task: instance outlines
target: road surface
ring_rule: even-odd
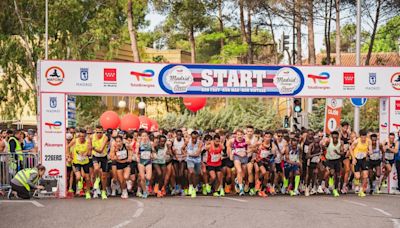
[[[105,201],[94,199],[87,201],[81,198],[57,200],[51,199],[24,201],[15,200],[11,201],[5,200],[0,200],[0,221],[1,227],[54,227],[58,228],[89,227],[194,227],[331,227],[352,227],[379,227],[396,228],[400,227],[400,196],[390,195],[368,196],[364,198],[360,198],[355,195],[343,195],[338,198],[326,196],[297,197],[281,196],[270,197],[265,199],[257,197],[242,197],[232,196],[219,198],[198,196],[194,199],[187,197],[170,197],[159,199],[153,197],[147,199],[131,198],[124,200],[117,198],[110,198]]]

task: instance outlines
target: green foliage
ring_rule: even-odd
[[[106,111],[107,107],[102,103],[101,97],[97,96],[77,96],[76,107],[77,122],[77,126],[83,127],[88,126],[90,126],[95,127],[98,123],[99,125],[99,118],[104,111]]]
[[[373,50],[373,52],[393,52],[398,51],[398,45],[400,38],[400,15],[398,15],[390,20],[384,25],[378,29],[375,40]]]

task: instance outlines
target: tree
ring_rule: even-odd
[[[140,26],[144,24],[147,7],[147,0],[146,1],[140,0],[134,0],[134,6],[132,0],[128,0],[127,9],[127,13],[128,29],[131,42],[131,46],[134,62],[140,62],[140,57],[137,39],[137,30]]]
[[[309,62],[311,65],[315,65],[316,63],[315,45],[314,36],[314,7],[313,0],[307,0],[306,4],[307,10],[307,18],[308,38],[308,58]]]
[[[394,17],[390,20],[384,25],[379,28],[376,34],[375,40],[372,52],[393,52],[398,51],[398,43],[400,39],[400,16],[395,16],[397,17]],[[362,48],[365,49],[367,48]]]
[[[341,64],[341,37],[340,18],[340,0],[335,0],[336,19],[336,65],[340,66]]]

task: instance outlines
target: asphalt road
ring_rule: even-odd
[[[125,200],[118,198],[111,198],[105,201],[94,199],[87,201],[81,198],[57,200],[46,199],[30,201],[15,201],[0,200],[0,227],[55,227],[59,228],[66,227],[70,228],[77,227],[182,227],[342,227],[379,227],[396,228],[400,227],[400,196],[389,195],[369,196],[361,199],[355,195],[343,195],[338,198],[327,196],[298,197],[280,196],[270,197],[265,199],[257,197],[240,197],[234,196],[219,198],[198,196],[195,200],[188,197],[169,197],[161,199],[153,198],[144,199],[132,198]]]

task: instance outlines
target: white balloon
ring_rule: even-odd
[[[122,100],[120,102],[119,100],[118,107],[121,108],[125,108],[126,106],[126,101]]]
[[[143,102],[139,102],[138,105],[139,110],[140,109],[144,109],[146,106],[147,105]]]

